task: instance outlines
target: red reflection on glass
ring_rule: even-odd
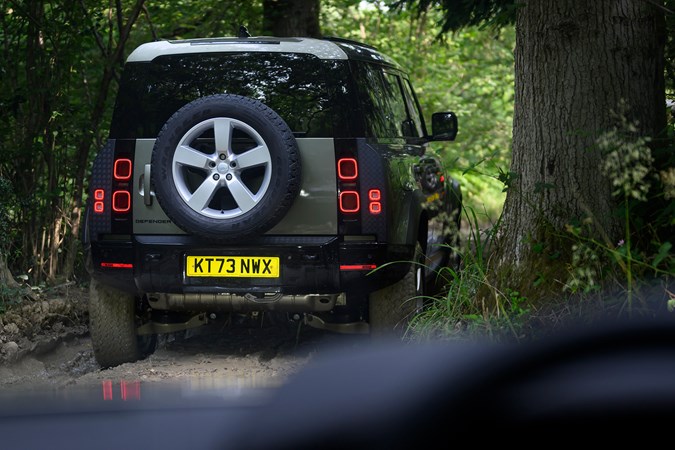
[[[103,400],[106,401],[112,400],[113,398],[112,381],[110,380],[104,380],[101,382],[102,384]]]
[[[140,400],[140,381],[126,381],[122,380],[120,383],[120,387],[121,397],[123,401],[132,400]]]

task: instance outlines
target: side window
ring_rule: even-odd
[[[404,79],[403,83],[406,100],[408,106],[409,114],[416,132],[416,137],[423,137],[426,135],[424,121],[419,104],[413,91],[409,79]]]
[[[405,103],[401,89],[398,76],[384,71],[384,76],[383,80],[386,86],[386,95],[388,100],[389,106],[388,112],[389,118],[393,123],[393,125],[396,129],[397,133],[396,137],[405,137],[410,136],[410,130],[408,124],[408,116]]]
[[[413,129],[411,133],[410,122],[399,76],[386,71],[381,66],[359,62],[352,62],[352,69],[356,79],[368,136],[382,138],[395,138],[417,136],[417,131]]]

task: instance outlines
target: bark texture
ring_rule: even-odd
[[[263,0],[263,27],[266,33],[274,36],[285,37],[321,37],[319,18],[320,4],[320,0]]]
[[[518,276],[515,280],[520,289],[532,282],[542,261],[541,246],[552,248],[561,244],[554,236],[564,234],[564,225],[591,216],[596,229],[616,242],[622,237],[621,219],[616,216],[609,181],[600,174],[601,153],[593,148],[597,137],[617,124],[612,113],[623,99],[628,109],[629,118],[638,121],[641,135],[656,136],[665,127],[663,59],[665,33],[663,13],[648,2],[629,0],[525,0],[519,9],[516,23],[515,76],[515,103],[513,133],[512,178],[506,200],[496,262],[497,269],[514,268]],[[533,252],[533,243],[539,243],[537,252]]]

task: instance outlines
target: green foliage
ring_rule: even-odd
[[[610,180],[614,189],[613,194],[618,202],[618,211],[624,219],[623,239],[616,243],[595,238],[595,225],[592,219],[588,218],[578,225],[569,225],[567,230],[574,242],[570,273],[565,289],[574,292],[588,292],[600,289],[604,281],[609,278],[617,279],[626,287],[629,307],[634,290],[638,287],[638,280],[648,280],[655,277],[670,278],[675,272],[675,254],[671,253],[674,221],[671,188],[668,175],[673,169],[673,161],[657,170],[654,166],[654,159],[646,138],[638,135],[636,125],[626,119],[626,109],[620,106],[617,116],[617,126],[601,135],[595,143],[604,156],[600,171]],[[675,148],[671,141],[668,151],[672,152]],[[663,216],[663,209],[669,212]]]
[[[135,22],[132,11],[140,11],[141,0],[126,0],[107,4],[92,0],[74,2],[66,0],[45,1],[37,0],[22,2],[0,0],[0,40],[4,44],[0,49],[3,62],[0,84],[0,172],[11,184],[11,190],[17,200],[15,206],[3,208],[3,219],[9,233],[4,234],[9,266],[12,271],[29,275],[35,284],[45,279],[55,279],[64,268],[68,277],[75,254],[86,168],[93,152],[98,150],[106,137],[114,93],[108,91],[118,77],[125,53],[116,51],[126,24]]]
[[[675,99],[675,0],[665,0],[665,7],[669,12],[665,14],[666,26],[665,68],[666,92],[670,99]]]
[[[9,287],[3,284],[0,284],[0,315],[4,314],[10,307],[16,305],[20,304],[24,294],[22,288]]]
[[[451,339],[478,336],[490,336],[495,339],[510,338],[520,339],[523,322],[530,312],[527,299],[514,289],[507,288],[501,291],[490,285],[487,277],[490,252],[490,245],[498,228],[498,224],[481,232],[478,216],[472,208],[464,208],[463,212],[469,227],[469,237],[467,243],[461,248],[452,249],[461,253],[461,268],[444,267],[439,270],[436,276],[445,283],[445,291],[430,300],[424,310],[411,320],[408,336],[411,340],[436,339]],[[487,291],[489,298],[480,300]]]
[[[571,259],[568,267],[568,279],[562,285],[562,291],[568,295],[586,298],[602,289],[610,282],[624,286],[626,301],[619,312],[632,313],[634,300],[638,298],[643,286],[651,285],[654,279],[662,279],[666,286],[675,273],[675,255],[672,251],[673,222],[675,218],[671,211],[665,215],[658,212],[664,209],[670,211],[673,205],[669,184],[663,182],[663,170],[656,170],[647,140],[637,134],[637,128],[619,111],[616,116],[616,126],[597,138],[595,151],[603,151],[604,159],[599,169],[612,183],[619,213],[624,217],[624,237],[616,243],[598,237],[597,225],[591,217],[568,225],[566,238],[571,244]],[[534,332],[529,327],[535,322],[545,321],[520,292],[507,284],[501,290],[488,282],[489,259],[491,255],[489,243],[500,223],[485,232],[478,231],[480,226],[476,213],[470,208],[465,208],[465,215],[470,227],[468,243],[462,251],[463,264],[460,270],[444,268],[437,274],[446,284],[447,292],[431,301],[429,307],[412,320],[410,334],[413,339],[444,338],[464,338],[468,336],[488,336],[497,340],[507,336],[519,339],[526,333]],[[547,260],[560,260],[561,254],[536,241],[529,241],[531,252]],[[547,274],[537,273],[532,278],[534,286],[545,283]],[[670,292],[667,307],[675,312],[675,300]],[[512,177],[502,173],[501,179],[506,183]],[[672,154],[675,150],[672,143],[666,150]],[[659,169],[674,167],[660,165]]]
[[[15,231],[14,224],[12,219],[17,207],[17,201],[10,181],[4,177],[0,175],[0,254],[4,255],[7,249],[13,240]]]
[[[514,23],[518,3],[514,0],[481,0],[477,1],[457,0],[400,0],[394,3],[395,7],[400,8],[408,7],[418,10],[421,15],[432,7],[439,7],[443,12],[443,17],[439,22],[441,26],[441,32],[445,33],[450,31],[455,32],[467,27],[478,26],[497,28]]]
[[[241,25],[246,26],[251,35],[260,35],[262,31],[262,19],[263,9],[261,0],[245,2],[241,1],[197,0],[179,0],[171,1],[149,2],[147,6],[149,20],[140,23],[135,43],[146,42],[153,39],[152,32],[158,39],[180,39],[227,36],[236,36]]]
[[[433,112],[453,110],[458,114],[459,132],[456,142],[430,144],[441,151],[447,166],[462,185],[465,203],[486,214],[483,222],[493,221],[500,213],[505,197],[498,173],[506,171],[510,162],[514,90],[513,55],[515,32],[510,26],[497,34],[493,31],[470,27],[450,36],[442,42],[435,38],[442,31],[438,23],[442,16],[441,10],[426,10],[419,14],[406,8],[391,10],[382,2],[361,2],[350,0],[333,0],[322,3],[322,28],[325,34],[358,40],[373,45],[399,62],[409,72],[428,125]]]
[[[675,106],[669,113],[668,140],[652,141],[636,135],[636,127],[620,119],[617,128],[606,132],[596,143],[605,156],[603,165],[597,169],[611,180],[618,205],[617,212],[624,220],[624,238],[614,243],[606,238],[598,238],[597,225],[590,219],[569,225],[567,238],[572,240],[568,280],[564,287],[567,292],[587,294],[600,289],[610,280],[619,282],[626,288],[629,307],[634,292],[640,287],[637,279],[648,280],[657,277],[670,281],[675,271],[675,257],[672,252],[672,241],[675,231],[675,118]],[[486,282],[485,273],[487,266],[481,264],[484,252],[473,249],[464,253],[465,263],[461,273],[453,272],[448,276],[448,295],[435,301],[431,308],[418,318],[415,330],[422,335],[453,335],[465,328],[479,328],[490,332],[507,311],[507,317],[520,317],[528,313],[519,293],[508,288],[501,294]],[[404,15],[408,8],[414,8],[422,17],[435,7],[443,12],[441,32],[454,31],[450,41],[474,24],[494,31],[514,19],[518,2],[491,0],[473,2],[460,0],[404,0],[395,3]],[[675,0],[662,2],[670,12],[666,12],[666,98],[675,101]],[[558,260],[563,256],[559,250],[548,249],[542,244],[533,241],[531,251],[545,259]],[[504,170],[508,166],[497,165],[497,181],[503,182],[505,192],[517,174]],[[484,291],[493,292],[498,308],[489,310],[484,304]],[[552,183],[540,183],[534,187],[540,192],[556,188]],[[546,283],[546,274],[535,274],[534,285]],[[661,8],[661,2],[643,2],[645,8]],[[480,167],[482,160],[476,159],[468,168]],[[673,293],[667,307],[675,311]],[[475,246],[475,232],[471,237]]]
[[[650,183],[647,177],[652,170],[653,160],[650,149],[647,145],[650,139],[635,135],[638,131],[636,125],[628,122],[625,116],[621,113],[619,126],[601,135],[597,141],[597,146],[604,156],[601,171],[611,182],[614,189],[613,195],[622,197],[633,198],[637,200],[645,201],[650,187]]]

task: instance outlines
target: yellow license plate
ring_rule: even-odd
[[[280,270],[280,261],[279,257],[226,256],[187,256],[185,270],[187,277],[225,277],[278,278]]]

